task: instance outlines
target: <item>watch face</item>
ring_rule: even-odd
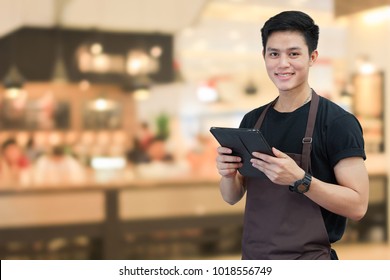
[[[298,192],[302,193],[307,191],[307,186],[302,184],[300,184],[297,188]]]

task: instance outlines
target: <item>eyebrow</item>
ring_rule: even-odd
[[[297,47],[293,47],[286,49],[289,51],[300,50],[303,48]],[[280,49],[268,47],[266,51],[268,52],[271,51],[280,51]]]

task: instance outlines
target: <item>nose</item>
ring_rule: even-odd
[[[290,63],[289,62],[289,57],[285,54],[281,54],[280,56],[279,63],[279,67],[285,68],[283,67],[288,67]]]

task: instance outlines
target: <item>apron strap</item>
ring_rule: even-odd
[[[302,140],[303,147],[302,150],[302,168],[308,173],[311,169],[311,161],[310,156],[313,138],[312,139],[316,119],[318,108],[319,100],[319,96],[314,92],[316,91],[312,90],[312,98],[309,112],[307,124],[306,129],[305,136]]]
[[[276,103],[278,99],[278,96],[276,99],[269,103],[268,104],[261,114],[256,123],[254,127],[256,129],[260,130],[260,128],[264,120],[265,116],[269,109],[269,108],[273,107]]]
[[[303,147],[302,150],[302,168],[307,172],[309,172],[311,168],[311,163],[310,156],[312,143],[312,139],[314,128],[317,112],[318,111],[319,97],[312,89],[312,98],[309,111],[308,120],[306,128],[305,136],[302,140]],[[263,111],[257,121],[254,128],[259,130],[263,122],[266,114],[271,107],[274,106],[278,99],[278,98],[269,103]]]

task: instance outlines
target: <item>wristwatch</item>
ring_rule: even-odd
[[[289,186],[289,190],[297,193],[302,194],[308,191],[309,190],[312,178],[312,175],[306,172],[305,173],[304,178],[296,181],[294,184]]]

